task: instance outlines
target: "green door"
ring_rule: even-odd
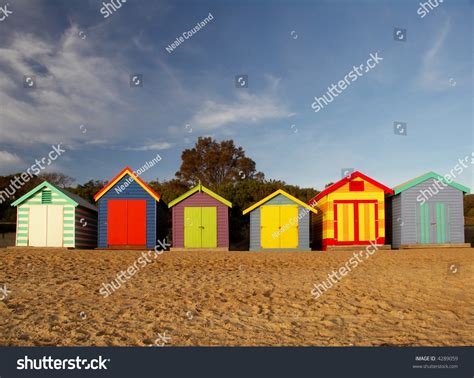
[[[448,225],[447,218],[449,218],[447,211],[447,206],[441,202],[434,202],[430,203],[425,203],[420,206],[420,243],[425,244],[441,244],[449,242],[448,231]]]
[[[217,248],[217,216],[216,207],[201,207],[202,214],[201,219],[202,241],[201,248]]]
[[[425,203],[420,205],[420,242],[423,244],[429,244],[430,240],[430,229],[429,208],[429,203]]]
[[[445,208],[445,204],[443,203],[436,203],[436,225],[437,243],[441,244],[446,243],[446,235]]]
[[[185,248],[200,248],[201,244],[201,208],[195,207],[185,207],[184,212],[185,223],[184,234],[184,244]]]
[[[184,212],[185,221],[184,240],[184,244],[185,248],[213,248],[217,247],[217,211],[216,207],[185,207]]]

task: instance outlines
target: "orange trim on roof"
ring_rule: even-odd
[[[106,193],[122,179],[127,174],[135,181],[146,191],[157,201],[160,201],[161,196],[148,186],[146,183],[133,173],[133,171],[128,167],[126,167],[105,186],[97,193],[94,195],[94,199],[96,202]]]

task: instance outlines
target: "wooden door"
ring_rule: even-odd
[[[46,243],[48,247],[63,247],[63,236],[64,214],[64,210],[63,206],[55,205],[42,206],[47,208],[47,243]]]
[[[448,207],[445,203],[439,202],[428,202],[420,205],[418,213],[419,217],[419,240],[421,244],[438,244],[449,243],[449,220]]]
[[[184,216],[185,220],[184,225],[184,244],[185,248],[201,248],[202,243],[201,222],[201,208],[197,207],[184,207]]]
[[[47,206],[29,206],[28,232],[28,245],[36,247],[47,247]]]
[[[280,207],[280,244],[280,248],[298,248],[298,205],[285,205]]]
[[[376,240],[377,234],[378,221],[376,201],[372,202],[362,202],[357,204],[358,228],[358,233],[356,241],[362,241],[367,242]]]
[[[354,212],[355,204],[353,203],[335,203],[334,205],[335,239],[339,242],[355,242],[355,230],[356,224],[354,214],[355,216],[355,210]]]
[[[128,221],[127,216],[127,200],[108,200],[108,245],[127,245],[127,225]]]
[[[217,207],[201,207],[201,235],[202,233],[201,242],[201,248],[217,248]]]
[[[436,206],[436,227],[437,243],[442,244],[450,242],[448,229],[449,227],[449,217],[448,206],[444,203],[439,202],[435,204]]]
[[[280,232],[280,213],[279,206],[273,205],[264,205],[260,207],[261,226],[260,228],[261,248],[280,248],[280,240],[279,236]]]
[[[127,245],[146,245],[146,200],[127,200]]]

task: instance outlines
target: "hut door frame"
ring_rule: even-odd
[[[418,207],[419,223],[419,242],[422,244],[442,244],[450,242],[449,229],[449,205],[443,202],[425,202]]]
[[[108,217],[107,224],[107,242],[108,246],[119,245],[146,245],[147,229],[147,201],[143,199],[109,199],[107,205]]]
[[[378,207],[378,200],[334,200],[333,205],[334,217],[333,215],[334,223],[334,239],[337,244],[350,244],[362,242],[368,242],[371,240],[361,240],[359,236],[359,225],[360,221],[359,212],[360,214],[359,205],[362,204],[374,204],[374,219],[375,237],[375,241],[377,241],[379,237],[379,230]],[[353,205],[352,218],[344,220],[345,224],[347,221],[346,227],[350,227],[354,229],[351,230],[351,237],[353,234],[353,240],[347,240],[339,241],[338,236],[338,226],[339,222],[343,223],[338,217],[338,205]]]
[[[213,206],[207,207],[194,207],[190,206],[184,208],[184,244],[185,248],[217,248],[217,208]]]
[[[260,208],[261,212],[260,217],[260,226],[261,248],[268,249],[293,249],[298,247],[299,240],[298,229],[298,205],[288,205],[265,205]]]
[[[64,205],[35,205],[29,207],[28,234],[28,246],[47,247],[62,247],[64,244],[63,230],[64,230]]]

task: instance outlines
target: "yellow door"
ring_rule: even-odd
[[[375,203],[359,203],[358,208],[359,241],[368,241],[375,240],[376,234],[376,230]]]
[[[202,243],[202,248],[217,248],[217,207],[201,207],[201,221]]]
[[[280,248],[298,248],[298,205],[286,205],[284,206],[280,206]]]
[[[337,219],[336,221],[337,233],[336,237],[338,242],[354,241],[354,232],[355,228],[354,215],[354,203],[337,203],[336,206]]]
[[[268,248],[279,249],[282,248],[298,248],[298,205],[265,205],[260,208],[261,212],[261,248]]]
[[[279,206],[269,205],[265,205],[260,207],[261,215],[261,230],[260,234],[261,240],[261,248],[280,248],[279,228],[280,226],[280,213]]]
[[[184,232],[184,244],[185,248],[202,248],[201,215],[201,207],[184,207],[184,217],[185,221]]]

